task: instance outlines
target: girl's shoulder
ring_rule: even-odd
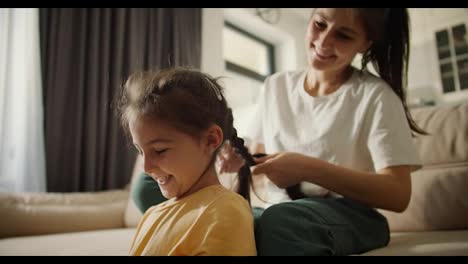
[[[219,186],[218,190],[212,193],[211,201],[207,203],[204,207],[205,214],[208,216],[213,215],[230,215],[241,216],[245,217],[250,215],[251,213],[250,207],[247,201],[239,194],[231,190],[229,190],[223,187]]]

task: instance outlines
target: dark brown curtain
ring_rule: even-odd
[[[95,191],[121,188],[129,182],[136,155],[129,138],[125,135],[111,105],[118,88],[133,71],[179,65],[200,66],[201,50],[201,9],[164,8],[160,9],[133,9],[129,8],[115,9],[46,8],[40,10],[40,27],[44,98],[47,172],[47,187],[49,192]]]

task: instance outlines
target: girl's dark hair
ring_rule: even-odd
[[[128,134],[129,128],[129,123],[144,116],[168,122],[179,130],[195,137],[199,137],[201,132],[213,124],[217,125],[222,129],[224,137],[223,141],[229,140],[231,144],[245,160],[245,166],[241,168],[238,174],[239,180],[239,186],[238,193],[244,197],[250,204],[250,187],[252,183],[252,177],[249,167],[256,164],[245,145],[243,139],[238,137],[237,132],[233,125],[233,116],[232,111],[228,106],[223,93],[223,89],[214,78],[197,70],[184,67],[176,67],[157,71],[138,72],[131,75],[123,86],[117,100],[117,109],[123,126]]]
[[[402,101],[407,120],[412,131],[421,134],[429,134],[417,125],[407,107],[405,89],[406,89],[410,48],[409,16],[406,8],[357,8],[356,10],[358,15],[362,20],[367,36],[373,43],[369,49],[363,54],[361,71],[365,70],[368,63],[371,62],[381,78],[387,82]]]

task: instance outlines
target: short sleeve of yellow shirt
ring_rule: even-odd
[[[200,255],[223,256],[251,256],[256,254],[253,217],[250,207],[244,198],[220,185],[212,185],[177,201],[171,200],[151,208],[143,216],[137,228],[130,251],[130,255],[168,255],[189,256]]]

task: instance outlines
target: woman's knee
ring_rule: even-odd
[[[146,210],[152,206],[156,205],[167,200],[162,194],[157,183],[154,179],[148,175],[144,173],[138,176],[134,183],[132,187],[131,194],[132,199],[137,207],[143,214]]]
[[[257,248],[260,255],[328,255],[333,254],[330,237],[328,230],[317,215],[308,212],[307,208],[298,203],[292,202],[287,202],[274,205],[266,209],[261,216],[256,227],[256,236]]]
[[[258,220],[257,227],[257,231],[259,239],[269,239],[273,236],[276,237],[289,237],[296,236],[304,231],[303,229],[316,223],[321,223],[319,217],[312,213],[302,205],[295,202],[287,202],[274,205],[266,209]]]
[[[281,204],[276,204],[271,206],[264,210],[264,211],[259,219],[259,223],[262,227],[267,228],[272,228],[279,225],[280,224],[286,224],[290,221],[290,217],[289,217],[292,213],[292,211],[294,211],[289,204],[290,203],[279,203]]]
[[[313,222],[320,221],[320,217],[319,217],[314,214],[310,210],[299,203],[294,201],[295,202],[288,202],[276,204],[271,206],[264,210],[260,220],[263,225],[267,227],[272,227],[280,225],[285,225],[290,226],[301,225],[306,219],[308,223]]]

